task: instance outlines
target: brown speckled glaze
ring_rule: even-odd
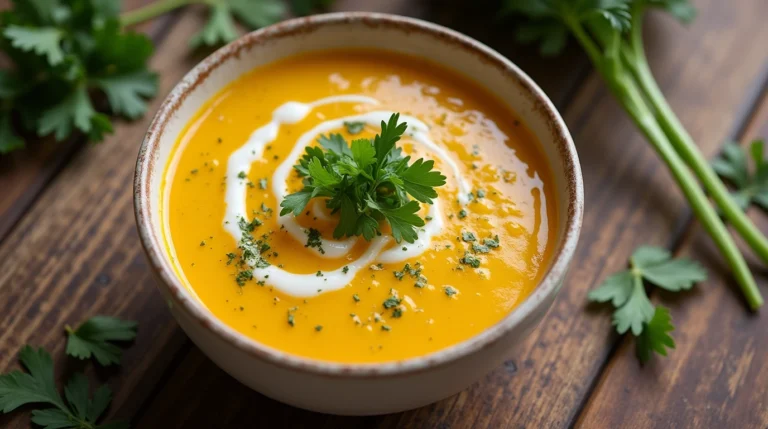
[[[215,52],[192,70],[173,90],[164,102],[152,123],[139,152],[135,178],[135,215],[142,243],[159,281],[159,287],[174,315],[193,340],[215,361],[233,376],[275,398],[309,409],[346,414],[376,414],[419,406],[441,397],[438,392],[387,407],[368,407],[364,404],[342,408],[327,406],[319,397],[317,406],[307,398],[291,398],[279,389],[272,390],[268,384],[245,380],[249,365],[256,373],[268,368],[275,371],[276,382],[285,382],[282,376],[296,380],[309,379],[317,395],[323,394],[324,383],[333,386],[333,380],[344,380],[332,388],[344,395],[345,386],[350,388],[349,396],[358,388],[376,388],[376,380],[387,380],[387,389],[399,379],[413,378],[417,384],[420,374],[443,371],[449,374],[461,370],[461,365],[476,365],[484,351],[495,348],[508,348],[522,339],[505,339],[515,330],[517,336],[523,336],[533,328],[551,305],[564,277],[577,243],[583,213],[583,190],[577,154],[566,126],[550,101],[536,84],[516,66],[496,52],[476,41],[461,34],[427,22],[391,15],[355,12],[320,15],[287,21],[249,34]],[[372,31],[396,31],[407,37],[428,38],[469,55],[484,67],[504,76],[531,107],[532,113],[546,124],[546,136],[538,135],[543,144],[554,146],[559,165],[552,168],[565,184],[557,202],[565,207],[559,239],[550,267],[533,293],[504,319],[473,338],[432,354],[396,362],[369,364],[351,364],[320,361],[291,355],[264,345],[242,335],[222,323],[191,295],[175,276],[160,233],[152,215],[160,206],[160,194],[151,187],[154,176],[164,174],[165,160],[160,161],[158,156],[161,138],[187,98],[219,68],[231,61],[259,49],[270,49],[269,44],[277,40],[300,39],[330,27],[361,26]],[[210,356],[224,348],[238,361],[230,365],[227,356]],[[447,390],[442,396],[455,393]],[[345,47],[341,40],[337,47]]]

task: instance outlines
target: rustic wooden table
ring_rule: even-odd
[[[138,428],[328,427],[551,428],[576,426],[590,428],[647,427],[768,428],[767,314],[749,314],[718,254],[697,225],[668,173],[577,50],[557,59],[541,60],[533,51],[514,46],[510,24],[487,22],[495,1],[339,0],[334,8],[383,11],[430,19],[477,37],[513,59],[542,85],[566,118],[581,157],[587,201],[582,238],[568,279],[548,317],[507,362],[469,389],[431,406],[396,415],[358,418],[320,415],[284,406],[242,386],[209,361],[181,331],[161,301],[137,238],[132,205],[132,180],[137,149],[151,117],[117,126],[114,135],[98,146],[44,143],[0,161],[0,373],[17,367],[17,352],[23,344],[45,346],[55,357],[60,378],[80,366],[64,358],[63,327],[98,313],[139,320],[140,334],[118,370],[94,370],[87,365],[91,377],[108,379],[116,394],[109,414],[130,420]],[[687,29],[666,16],[652,15],[645,24],[650,61],[664,92],[707,156],[714,156],[726,139],[746,141],[758,135],[768,136],[768,2],[763,0],[696,1],[701,16]],[[632,343],[614,335],[607,312],[586,305],[586,293],[608,274],[623,268],[631,249],[641,244],[662,245],[703,262],[710,270],[710,279],[690,292],[675,297],[654,292],[652,299],[671,307],[678,347],[670,356],[640,367],[634,358]],[[185,45],[202,20],[194,7],[143,27],[158,45],[152,66],[161,72],[161,96],[200,58],[189,55]],[[0,417],[0,427],[29,427],[28,412]],[[751,262],[763,292],[768,294],[768,272],[752,258]],[[763,232],[768,229],[764,214],[754,213]],[[127,0],[127,9],[150,0]],[[157,96],[150,110],[156,109],[163,97]]]

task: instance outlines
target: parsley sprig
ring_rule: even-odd
[[[713,161],[712,166],[719,175],[727,180],[734,186],[735,190],[731,195],[735,202],[742,210],[746,210],[753,203],[768,211],[768,163],[764,157],[764,140],[755,140],[749,146],[748,155],[737,143],[726,143],[721,156]],[[754,166],[750,172],[749,159],[750,157]]]
[[[8,413],[23,405],[32,404],[44,404],[51,407],[32,410],[31,422],[46,428],[69,429],[128,429],[128,423],[116,421],[100,425],[96,423],[104,413],[111,402],[112,394],[108,386],[104,385],[100,386],[91,397],[88,379],[83,373],[77,373],[69,380],[64,389],[66,401],[59,392],[55,384],[53,360],[43,348],[36,349],[25,345],[21,350],[19,360],[29,373],[14,371],[0,376],[0,412]]]
[[[361,235],[367,240],[382,234],[379,222],[387,222],[396,241],[414,242],[417,237],[417,229],[426,223],[417,213],[420,208],[419,202],[429,204],[438,196],[435,188],[445,184],[446,177],[433,169],[434,161],[421,159],[409,164],[411,158],[403,155],[401,149],[395,146],[407,129],[407,123],[399,123],[399,114],[393,114],[387,122],[381,121],[381,132],[372,139],[355,139],[349,145],[341,134],[322,135],[318,140],[319,147],[307,147],[303,156],[294,168],[304,179],[304,188],[287,196],[281,203],[281,216],[292,213],[296,216],[300,215],[312,198],[325,198],[327,207],[341,216],[333,234],[335,238]]]
[[[51,355],[42,348],[36,349],[27,345],[20,350],[19,359],[28,372],[14,371],[0,375],[0,413],[9,413],[22,406],[31,404],[44,405],[48,407],[32,410],[31,422],[47,429],[128,429],[128,422],[117,421],[98,424],[113,398],[111,391],[107,385],[98,386],[91,397],[88,378],[82,373],[75,373],[69,380],[64,389],[64,398],[60,394],[55,382],[54,365]],[[128,341],[135,337],[137,323],[104,316],[96,316],[83,323],[76,331],[66,327],[68,333],[67,354],[82,359],[86,359],[94,355],[101,365],[119,362],[121,351],[106,341]]]
[[[643,246],[635,250],[630,259],[630,269],[610,276],[596,289],[592,290],[588,296],[592,302],[610,302],[616,310],[613,314],[613,324],[620,335],[630,331],[636,338],[636,353],[641,362],[649,360],[653,351],[666,357],[668,348],[675,348],[675,342],[669,334],[674,328],[667,308],[655,307],[647,296],[644,281],[671,292],[677,292],[690,289],[697,282],[704,281],[707,276],[706,271],[696,262],[683,258],[673,259],[671,254],[663,248]]]

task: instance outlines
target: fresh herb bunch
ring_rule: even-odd
[[[12,61],[12,66],[0,71],[0,155],[25,147],[25,138],[52,135],[58,142],[77,134],[85,135],[89,141],[97,142],[113,130],[111,118],[106,113],[135,120],[147,113],[146,101],[157,93],[157,75],[147,69],[147,63],[154,50],[151,40],[144,35],[125,30],[129,26],[152,19],[178,8],[193,4],[206,5],[210,11],[209,19],[200,32],[189,41],[192,46],[217,46],[231,41],[239,36],[235,19],[251,29],[270,25],[286,17],[288,12],[282,0],[160,0],[120,16],[121,0],[14,0],[11,9],[0,13],[0,50]],[[294,0],[294,13],[305,14],[329,5],[333,0]]]
[[[754,310],[762,306],[763,300],[743,256],[697,180],[697,176],[726,219],[764,262],[768,263],[768,240],[740,208],[669,106],[653,76],[646,57],[642,37],[642,19],[649,8],[663,8],[685,23],[695,16],[694,8],[685,0],[504,0],[507,12],[528,16],[532,21],[520,28],[519,39],[526,41],[540,41],[542,53],[551,54],[559,52],[564,47],[568,32],[572,34],[585,50],[595,68],[603,78],[614,95],[666,164],[697,216],[724,256],[741,288],[749,307]]]
[[[663,356],[667,355],[667,348],[675,348],[675,342],[668,333],[674,329],[668,309],[654,306],[648,298],[643,280],[672,293],[690,289],[694,283],[706,280],[707,276],[706,272],[700,264],[684,258],[672,259],[672,255],[663,248],[643,246],[635,250],[630,259],[630,269],[610,276],[596,289],[591,291],[588,296],[591,301],[600,302],[610,302],[616,309],[613,315],[613,324],[620,335],[630,331],[636,338],[636,353],[641,362],[649,361],[654,351]]]
[[[318,140],[320,147],[307,147],[302,158],[294,168],[304,179],[304,188],[286,197],[281,204],[281,216],[292,213],[296,216],[300,215],[312,198],[326,198],[326,206],[341,216],[333,234],[335,238],[362,235],[367,241],[381,234],[380,222],[386,220],[396,241],[414,242],[417,237],[417,229],[426,223],[417,213],[420,208],[419,202],[429,204],[437,197],[436,187],[444,185],[446,177],[433,169],[434,161],[421,159],[409,164],[411,158],[403,155],[396,144],[407,129],[407,123],[399,123],[399,114],[393,114],[386,123],[382,121],[381,132],[372,139],[355,139],[349,145],[341,134],[322,135]]]
[[[735,188],[732,196],[737,205],[744,211],[753,203],[768,211],[768,163],[764,157],[764,150],[765,142],[761,140],[755,140],[750,144],[748,154],[736,143],[726,143],[722,155],[713,161],[712,166],[719,175],[729,181]],[[748,160],[751,157],[754,167],[751,173]]]
[[[56,0],[14,0],[13,8],[0,14],[0,48],[13,63],[13,67],[0,71],[0,153],[7,153],[25,146],[21,133],[29,133],[41,136],[52,135],[59,141],[69,138],[74,133],[82,133],[92,141],[101,141],[105,133],[112,132],[112,123],[108,116],[97,111],[102,107],[99,101],[105,98],[108,109],[112,114],[134,119],[144,114],[146,110],[145,98],[153,96],[157,89],[157,75],[147,70],[147,61],[153,51],[152,43],[146,36],[125,31],[121,28],[118,17],[120,2],[115,0],[74,0],[63,2]]]

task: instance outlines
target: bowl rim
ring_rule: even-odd
[[[532,79],[508,59],[489,47],[470,37],[436,24],[413,18],[373,12],[337,12],[292,19],[249,33],[214,52],[193,68],[173,89],[165,99],[152,121],[139,150],[134,180],[134,209],[141,242],[149,259],[150,265],[159,278],[158,287],[167,289],[170,297],[169,305],[180,308],[204,329],[211,331],[218,339],[230,344],[250,356],[267,362],[281,368],[331,377],[370,378],[401,376],[442,366],[493,345],[509,331],[532,315],[558,291],[575,251],[582,222],[584,197],[581,171],[575,147],[564,121],[550,100]],[[152,217],[149,209],[151,199],[160,197],[150,193],[155,161],[154,156],[166,126],[189,93],[205,80],[211,72],[232,57],[236,57],[261,43],[301,33],[309,33],[327,25],[341,25],[360,23],[374,27],[384,26],[411,33],[422,33],[470,52],[486,63],[517,80],[526,97],[530,97],[535,108],[548,124],[565,171],[568,205],[563,238],[554,251],[549,268],[531,294],[504,318],[476,335],[446,348],[424,355],[401,360],[376,363],[346,363],[320,360],[288,353],[254,340],[226,325],[192,295],[179,280],[167,262],[162,237],[157,237],[150,226]],[[158,174],[164,174],[165,165],[161,165]]]

